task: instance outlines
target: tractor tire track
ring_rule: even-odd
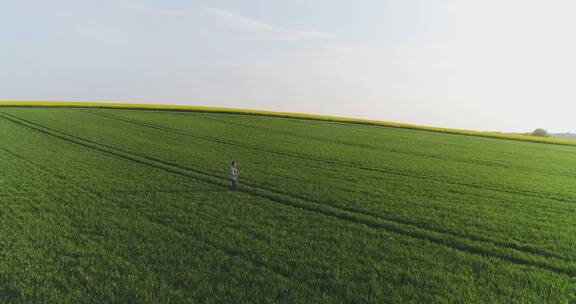
[[[290,193],[285,193],[300,200],[309,201],[318,204],[327,205],[344,210],[349,212],[358,213],[386,220],[444,234],[447,234],[480,242],[491,243],[498,246],[528,253],[571,262],[576,261],[572,259],[568,259],[563,255],[554,253],[528,245],[524,245],[512,242],[504,242],[481,236],[475,235],[468,235],[462,234],[445,229],[435,227],[419,222],[409,220],[402,218],[357,208],[345,207],[340,204],[332,202],[320,201]],[[213,142],[237,146],[254,150],[278,154],[285,156],[296,157],[296,158],[310,160],[308,157],[304,158],[293,154],[270,150],[222,140],[214,139],[209,137],[183,131],[147,123],[136,120],[120,118],[109,114],[105,115],[95,114],[95,115],[119,121],[153,129],[177,135],[189,136]],[[328,161],[323,160],[313,159],[319,162],[326,163]],[[255,185],[245,182],[242,183],[255,187]],[[211,175],[207,172],[202,172],[202,174]],[[444,182],[435,179],[435,182]],[[273,192],[273,190],[267,189],[265,190]]]
[[[205,115],[201,118],[208,120],[216,121],[222,123],[268,132],[300,138],[310,139],[317,141],[330,143],[365,149],[380,152],[385,151],[394,153],[444,161],[450,161],[484,166],[494,168],[499,168],[512,169],[545,174],[563,177],[568,177],[572,178],[575,176],[576,172],[564,172],[560,173],[556,171],[540,170],[532,168],[514,166],[507,164],[498,162],[478,160],[456,157],[437,156],[428,154],[402,150],[389,147],[382,147],[360,143],[355,143],[342,140],[325,138],[316,136],[307,135],[296,132],[263,127],[246,124],[238,122],[234,122],[214,117],[209,117]]]
[[[183,135],[206,141],[217,143],[263,152],[304,160],[317,162],[360,170],[373,172],[379,174],[399,176],[461,186],[491,191],[502,192],[523,196],[572,203],[576,202],[576,197],[560,196],[553,192],[520,190],[514,187],[499,185],[487,185],[471,183],[459,182],[436,177],[431,175],[406,173],[389,168],[385,170],[362,166],[334,160],[330,160],[294,153],[279,151],[227,140],[218,139],[185,131],[148,123],[137,120],[122,118],[109,114],[104,114],[91,112],[92,114],[103,117],[169,133],[176,135]]]
[[[485,243],[480,246],[474,243],[482,243],[473,240],[447,235],[417,227],[406,227],[407,225],[384,220],[361,214],[354,213],[339,207],[314,202],[260,188],[254,185],[245,185],[240,192],[256,197],[259,197],[266,200],[343,221],[361,225],[374,229],[379,229],[405,236],[434,243],[455,250],[477,256],[494,258],[521,266],[533,267],[554,272],[576,278],[576,266],[574,262],[550,258],[546,262],[546,257],[509,248],[502,248],[493,244]],[[189,168],[183,168],[177,165],[168,163],[152,158],[138,155],[115,148],[61,132],[20,118],[0,111],[0,116],[14,123],[49,136],[61,139],[72,144],[80,145],[92,150],[111,155],[174,174],[190,178],[224,188],[229,188],[227,179],[217,177]]]
[[[488,243],[495,245],[499,247],[506,248],[530,254],[561,260],[567,262],[576,262],[576,260],[567,258],[563,255],[558,254],[532,246],[519,244],[512,242],[504,242],[481,236],[460,234],[449,230],[435,227],[422,223],[409,220],[402,218],[358,208],[349,207],[345,207],[340,204],[332,202],[320,201],[290,193],[280,193],[300,200],[328,206],[350,212],[369,216],[384,220],[406,225],[421,229],[438,233],[450,235],[455,237],[464,238],[474,241]],[[107,117],[110,115],[104,115],[104,117],[116,120],[173,134],[189,136],[214,142],[232,145],[267,152],[300,158],[302,157],[287,153],[253,147],[222,140],[214,140],[209,137],[183,131],[155,125],[135,120],[115,117]],[[277,192],[273,190],[260,187],[248,182],[243,182],[243,185],[248,185],[252,187],[257,187],[269,192]],[[217,178],[221,178],[203,170],[193,169],[202,174],[211,176]],[[170,164],[179,167],[184,170],[190,170],[190,168],[181,167],[175,164]],[[328,161],[313,159],[320,162],[326,163]],[[441,180],[435,180],[435,182],[444,182]],[[94,115],[102,116],[99,113]]]
[[[326,205],[331,207],[340,209],[347,212],[362,214],[384,220],[406,225],[425,230],[443,234],[447,234],[456,237],[465,238],[474,241],[494,244],[496,246],[524,252],[527,253],[562,260],[566,262],[574,262],[561,255],[555,254],[535,247],[509,242],[503,242],[480,236],[474,235],[473,236],[460,234],[444,229],[435,228],[425,224],[408,220],[405,219],[357,208],[344,207],[339,204],[336,205],[332,202],[319,201],[289,193],[280,193],[280,195],[284,194],[300,200],[322,205]],[[173,167],[177,167],[182,170],[192,170],[202,175],[223,180],[221,177],[212,175],[211,173],[196,169],[182,167],[176,164],[168,164]],[[273,190],[263,188],[250,183],[244,182],[243,184],[270,192],[276,192]],[[120,150],[117,148],[98,144],[108,148]],[[227,187],[227,179],[222,186]],[[167,131],[171,131],[160,128],[157,130]],[[130,154],[129,152],[123,151],[121,153]],[[79,138],[81,141],[86,139]],[[153,159],[155,162],[160,160]],[[146,123],[141,126],[147,126]],[[58,132],[58,131],[51,129],[53,131]],[[182,134],[179,132],[176,134]],[[37,126],[44,127],[39,125]]]

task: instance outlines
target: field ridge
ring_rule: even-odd
[[[359,124],[426,131],[459,135],[491,138],[539,143],[576,146],[576,140],[553,138],[536,137],[532,136],[491,132],[487,132],[423,126],[401,123],[389,122],[374,120],[341,117],[320,115],[284,112],[256,110],[195,106],[164,105],[150,104],[112,103],[84,102],[60,102],[38,101],[0,101],[0,107],[38,107],[71,108],[86,108],[119,109],[170,111],[199,112],[211,113],[238,114],[276,117],[311,120]]]

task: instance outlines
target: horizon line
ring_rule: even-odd
[[[289,112],[219,107],[159,104],[110,102],[89,102],[67,101],[16,101],[0,100],[0,107],[40,107],[63,108],[92,108],[115,109],[138,110],[173,111],[192,112],[218,113],[223,114],[238,114],[262,116],[298,119],[346,123],[377,126],[425,131],[448,134],[480,137],[538,143],[562,145],[572,146],[576,146],[576,140],[544,137],[538,137],[516,133],[506,133],[490,131],[482,131],[426,126],[404,123],[367,119],[336,116]]]

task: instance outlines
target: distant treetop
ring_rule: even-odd
[[[535,130],[534,130],[531,135],[533,136],[540,137],[550,137],[550,136],[549,132],[544,129],[540,128]]]

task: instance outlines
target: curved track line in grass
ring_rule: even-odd
[[[504,248],[491,244],[484,243],[478,246],[477,242],[448,235],[439,235],[439,233],[416,227],[407,227],[403,224],[377,219],[371,216],[353,213],[338,207],[307,201],[285,194],[277,193],[251,185],[244,185],[241,192],[276,203],[301,209],[310,212],[376,229],[381,229],[401,235],[427,241],[469,254],[479,256],[496,258],[516,265],[534,267],[573,277],[576,277],[576,264],[570,261],[563,261],[553,258],[546,259],[539,255],[519,251],[514,249]],[[0,117],[22,126],[50,136],[100,152],[166,171],[170,173],[190,178],[227,189],[229,183],[222,178],[218,178],[192,169],[179,167],[178,165],[168,163],[155,159],[130,153],[119,149],[63,133],[38,124],[21,119],[13,115],[1,112]]]
[[[535,247],[508,242],[500,241],[476,235],[466,235],[457,233],[444,229],[431,227],[431,226],[397,217],[380,213],[357,208],[345,207],[338,204],[334,205],[333,203],[329,202],[314,200],[293,194],[283,193],[298,199],[311,202],[318,204],[328,205],[337,208],[350,212],[366,215],[389,221],[443,234],[448,234],[452,236],[464,238],[474,241],[487,243],[491,243],[497,246],[551,258],[554,258],[568,262],[572,262],[575,260],[568,259],[564,256],[557,254]],[[118,118],[118,120],[130,123],[134,123],[138,126],[148,127],[178,135],[188,135],[195,136],[199,138],[206,137],[194,134],[189,134],[184,132],[180,133],[179,130],[162,127],[135,120]],[[195,169],[199,173],[213,177],[219,178],[207,172]],[[294,156],[281,152],[270,152],[290,156]],[[274,192],[274,190],[258,187],[267,191]],[[217,140],[214,142],[223,143],[228,143],[225,141]],[[186,171],[192,169],[178,166]],[[253,149],[269,152],[271,151],[255,148]],[[256,187],[255,185],[244,182],[246,184]],[[110,118],[109,114],[103,117]],[[122,151],[126,154],[131,152]],[[179,165],[169,164],[173,166]],[[116,119],[114,116],[112,119]]]
[[[386,147],[377,147],[370,145],[358,143],[353,143],[341,140],[331,139],[301,134],[300,133],[253,126],[235,122],[228,121],[223,119],[202,116],[202,119],[211,120],[220,123],[230,124],[236,126],[253,129],[261,131],[268,132],[300,138],[308,139],[323,142],[348,146],[350,147],[382,152],[382,151],[431,159],[438,160],[448,160],[457,162],[474,164],[491,167],[499,167],[501,168],[505,166],[496,163],[462,159],[450,157],[442,157],[421,153],[404,151],[402,150]],[[109,113],[104,114],[99,112],[91,111],[89,113],[105,117],[107,116],[111,117],[113,116],[119,120],[125,119]],[[561,175],[564,176],[568,176],[573,177],[573,175]],[[124,118],[127,120],[132,120],[134,119]],[[143,123],[147,123],[149,122],[138,121]],[[169,127],[161,126],[165,129]],[[169,128],[175,130],[179,129]]]
[[[486,132],[422,126],[407,124],[362,119],[295,113],[267,111],[208,107],[143,104],[81,102],[51,102],[29,101],[16,102],[14,101],[4,101],[0,103],[0,107],[25,107],[80,108],[98,108],[121,109],[136,109],[145,110],[199,112],[230,114],[238,114],[277,117],[310,120],[358,124],[407,129],[461,135],[530,142],[561,145],[576,146],[576,141],[570,140],[506,134],[494,132]]]
[[[232,145],[249,149],[277,154],[301,159],[321,162],[326,163],[326,160],[322,160],[303,156],[299,154],[290,154],[281,151],[269,150],[263,149],[259,147],[216,139],[202,135],[179,129],[175,129],[127,118],[121,118],[112,114],[94,113],[94,111],[89,111],[89,113],[106,118],[150,128],[172,134],[189,136],[195,138],[212,142]],[[484,237],[478,236],[473,237],[466,235],[457,233],[442,229],[434,229],[438,232],[443,233],[448,233],[456,236],[473,239],[474,240],[493,243],[502,247],[506,247],[534,254],[541,255],[567,261],[573,261],[567,258],[563,255],[554,253],[535,247],[528,245],[523,245],[512,242],[503,242]],[[418,222],[411,221],[401,218],[395,217],[391,215],[387,216],[382,213],[370,213],[370,215],[393,221],[400,221],[405,224],[414,225],[425,229],[434,230],[431,227]],[[483,190],[503,192],[530,197],[536,197],[530,195],[504,191],[491,189],[481,189]],[[546,209],[550,209],[567,210],[556,205],[552,205],[548,204]],[[445,181],[432,180],[433,182],[444,183],[450,183]],[[347,166],[350,164],[344,163],[339,164]],[[389,173],[386,171],[381,171],[378,173]],[[549,199],[548,195],[543,197]],[[536,198],[543,198],[540,195]],[[475,187],[477,190],[482,188]],[[329,201],[328,204],[333,205]],[[566,203],[566,200],[561,201]],[[572,209],[567,211],[573,211]]]
[[[200,135],[179,129],[175,129],[143,122],[138,120],[118,118],[114,115],[103,115],[99,113],[97,116],[101,116],[108,119],[112,119],[128,123],[151,128],[171,134],[188,136],[194,138],[211,142],[225,144],[252,150],[271,153],[303,160],[320,162],[321,163],[328,163],[330,160],[320,159],[293,153],[291,154],[286,152],[266,149],[260,147],[216,139],[202,135]],[[545,198],[550,199],[549,197],[540,195],[536,196],[521,192],[504,191],[500,188],[494,189],[494,187],[489,187],[481,188],[476,186],[475,189],[507,193],[527,197]],[[555,210],[564,212],[568,211],[572,213],[573,209],[565,208],[555,205],[545,204],[546,210]],[[453,183],[451,181],[426,178],[423,180],[439,183]],[[406,177],[403,173],[399,174],[394,174],[394,172],[384,171],[378,171],[379,174],[394,175]],[[513,243],[510,243],[514,248],[527,247]],[[566,257],[549,253],[547,254],[562,259]],[[571,202],[569,199],[563,198],[558,202]],[[336,165],[350,166],[350,164],[340,162]],[[458,186],[462,186],[471,187],[470,184],[455,184]],[[454,191],[450,191],[459,194],[463,194],[462,192]],[[372,170],[375,168],[361,168],[367,170]],[[411,175],[409,177],[421,177]],[[354,167],[353,168],[358,169],[358,167]],[[492,197],[486,196],[492,199]]]
[[[178,135],[182,135],[216,143],[224,144],[247,149],[290,157],[305,160],[340,166],[355,169],[373,172],[380,174],[391,175],[413,178],[442,183],[468,187],[484,190],[508,193],[523,196],[538,198],[543,198],[556,201],[572,203],[576,202],[576,198],[564,196],[560,196],[553,192],[539,191],[530,191],[507,186],[499,185],[477,184],[461,182],[440,178],[430,175],[409,173],[392,169],[385,170],[353,164],[335,160],[330,160],[296,153],[274,150],[232,141],[219,139],[187,131],[149,123],[138,120],[127,118],[121,118],[112,114],[92,113],[95,115],[161,131]]]
[[[576,172],[565,172],[559,173],[556,171],[544,171],[532,168],[511,166],[507,164],[496,162],[471,159],[455,157],[439,156],[397,149],[389,147],[383,147],[360,143],[356,143],[347,141],[316,136],[307,135],[296,132],[256,126],[238,122],[232,122],[232,121],[214,117],[202,116],[203,119],[205,119],[227,124],[253,129],[265,132],[270,132],[295,137],[342,145],[363,149],[377,151],[384,151],[393,153],[437,160],[457,162],[495,168],[516,169],[518,170],[534,172],[557,176],[574,178]]]

